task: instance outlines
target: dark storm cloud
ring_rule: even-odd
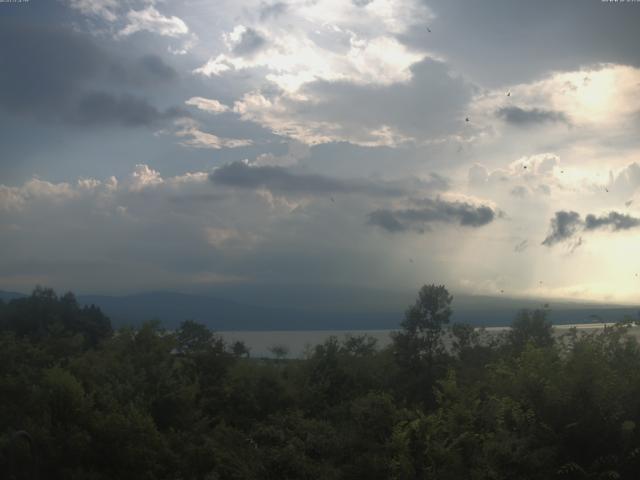
[[[255,29],[248,28],[242,33],[238,42],[234,44],[232,51],[235,55],[244,56],[251,55],[261,49],[266,43],[266,39],[258,32]]]
[[[432,33],[428,33],[421,24],[402,38],[406,43],[442,53],[459,69],[485,85],[503,85],[529,81],[548,72],[573,70],[583,66],[606,62],[640,66],[640,51],[638,47],[638,26],[640,22],[640,8],[632,2],[612,2],[596,0],[576,1],[540,0],[536,1],[490,0],[471,2],[444,0],[424,0],[436,16],[431,25]]]
[[[175,78],[177,74],[175,70],[164,62],[158,55],[144,55],[139,61],[139,63],[144,70],[155,77],[164,80],[171,80]]]
[[[541,244],[551,246],[557,243],[569,240],[581,229],[585,232],[591,232],[601,229],[609,229],[614,232],[628,230],[633,228],[640,227],[640,219],[629,215],[613,211],[605,215],[597,216],[593,214],[587,214],[584,221],[581,220],[580,215],[576,212],[559,211],[551,221],[551,230],[549,234]],[[572,252],[578,246],[582,244],[582,237],[571,248]]]
[[[560,112],[535,108],[531,109],[524,109],[514,106],[509,107],[503,107],[496,112],[497,116],[503,119],[508,123],[518,126],[525,126],[539,124],[549,122],[555,123],[557,122],[568,123],[568,119],[564,113]]]
[[[590,214],[585,217],[585,230],[593,230],[610,227],[613,231],[626,230],[640,226],[640,219],[631,216],[626,214],[622,214],[618,212],[612,211],[605,215],[598,217],[592,214]]]
[[[430,223],[456,223],[463,226],[480,227],[492,222],[496,217],[496,213],[491,207],[483,205],[478,206],[463,202],[453,202],[436,199],[422,199],[418,207],[398,210],[379,209],[369,214],[368,223],[382,228],[392,233],[410,231],[424,232],[428,228]]]
[[[112,60],[110,66],[108,74],[108,79],[123,84],[129,84],[135,86],[144,86],[174,81],[178,76],[176,70],[165,62],[160,56],[148,54],[133,61],[124,62]]]
[[[216,169],[210,176],[210,180],[215,184],[244,189],[255,189],[264,188],[270,191],[283,194],[301,194],[318,195],[334,193],[358,193],[376,196],[399,196],[405,193],[404,189],[393,185],[358,179],[341,179],[315,174],[304,174],[294,173],[285,168],[276,166],[253,166],[246,163],[237,161],[225,165]]]
[[[542,245],[551,246],[557,243],[567,240],[573,236],[578,230],[582,226],[582,222],[578,213],[574,211],[557,211],[555,216],[551,221],[550,231],[546,238],[543,240]]]
[[[80,99],[77,106],[67,119],[74,123],[91,126],[95,125],[116,124],[126,126],[150,126],[160,121],[190,115],[183,109],[174,107],[163,111],[159,110],[144,99],[125,94],[118,96],[103,92],[92,92]]]
[[[0,21],[0,76],[0,110],[43,121],[58,121],[96,125],[115,123],[131,126],[149,125],[159,120],[174,117],[179,113],[175,108],[162,112],[144,100],[124,91],[115,93],[101,92],[101,85],[109,84],[110,88],[126,88],[130,86],[146,86],[153,83],[171,80],[177,73],[158,56],[148,55],[135,60],[118,59],[97,46],[90,37],[67,29],[38,25],[11,23]]]
[[[60,108],[64,108],[75,92],[89,80],[96,77],[107,58],[105,52],[98,48],[90,39],[70,31],[46,26],[38,27],[27,25],[13,24],[3,20],[0,24],[0,72],[0,107],[12,113],[46,115],[56,114]]]

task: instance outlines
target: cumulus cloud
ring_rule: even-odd
[[[393,233],[411,231],[423,232],[433,223],[452,223],[475,228],[489,224],[497,217],[494,209],[486,205],[474,205],[466,202],[448,201],[437,199],[421,199],[419,207],[393,210],[383,209],[375,210],[369,214],[368,223],[382,228]]]
[[[185,104],[192,106],[194,106],[199,109],[213,114],[218,114],[226,112],[230,110],[228,106],[223,104],[217,100],[200,97],[192,97],[185,101]]]
[[[187,147],[218,150],[224,148],[236,148],[249,146],[253,144],[253,141],[248,139],[237,139],[220,137],[212,133],[201,130],[201,125],[195,120],[188,118],[181,118],[175,122],[178,128],[174,133],[177,137],[181,138],[180,144]]]
[[[242,56],[249,56],[255,53],[267,44],[267,40],[263,35],[253,28],[242,25],[237,25],[233,31],[225,35],[225,42],[230,51],[235,55]]]
[[[467,175],[469,185],[474,188],[495,190],[502,187],[512,196],[519,198],[547,196],[551,195],[551,185],[559,184],[558,174],[561,170],[559,157],[552,153],[544,153],[520,158],[512,162],[504,168],[499,168],[492,170],[487,169],[484,165],[477,163],[469,168]]]
[[[56,203],[63,200],[76,196],[77,192],[70,184],[65,182],[57,183],[53,183],[35,178],[26,181],[22,187],[13,187],[5,185],[0,185],[0,210],[8,211],[19,211],[32,202],[44,199],[47,201]],[[83,187],[80,181],[77,187]]]
[[[345,80],[363,84],[388,84],[410,78],[409,66],[424,56],[404,46],[396,37],[413,25],[429,17],[428,9],[418,0],[381,0],[360,6],[348,1],[335,3],[330,0],[321,0],[316,2],[296,1],[285,3],[262,4],[257,17],[263,22],[258,27],[249,24],[237,26],[224,37],[228,52],[212,56],[207,62],[195,71],[206,76],[220,75],[231,70],[253,69],[259,67],[268,70],[266,78],[288,92],[293,92],[306,83],[317,80]]]
[[[189,28],[183,20],[176,16],[164,16],[152,5],[140,10],[131,10],[126,14],[127,24],[118,34],[122,36],[127,36],[137,32],[146,31],[169,37],[177,37],[185,35],[189,33]]]
[[[130,190],[135,191],[140,191],[146,188],[161,185],[165,182],[164,181],[159,172],[151,168],[145,164],[137,164],[130,177],[128,184]]]
[[[633,195],[640,186],[640,165],[636,162],[632,162],[632,163],[623,168],[616,174],[612,176],[610,187],[611,189],[624,195]]]

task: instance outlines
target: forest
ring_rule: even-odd
[[[562,335],[554,335],[547,308],[519,312],[510,329],[496,336],[463,324],[451,323],[452,297],[444,286],[424,285],[407,312],[389,347],[379,348],[369,336],[333,337],[309,350],[303,358],[254,358],[243,343],[230,344],[201,324],[186,319],[175,331],[164,330],[158,320],[114,331],[108,318],[95,306],[81,306],[70,292],[59,297],[52,289],[37,287],[30,296],[0,303],[0,470],[6,479],[161,479],[206,480],[274,479],[637,479],[640,465],[640,349],[635,338],[627,334],[631,319],[587,335],[574,330]]]

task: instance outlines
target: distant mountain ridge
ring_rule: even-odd
[[[100,307],[116,327],[126,325],[138,325],[147,320],[158,319],[168,328],[175,328],[182,320],[191,319],[203,323],[215,330],[221,331],[246,330],[359,330],[398,329],[405,310],[396,304],[384,310],[362,307],[358,310],[339,308],[319,310],[315,308],[259,306],[211,296],[169,292],[149,292],[122,296],[94,295],[77,295],[79,303],[85,305],[95,304]],[[452,321],[467,323],[478,326],[502,326],[510,324],[519,310],[541,308],[544,304],[544,300],[464,295],[454,295]],[[617,321],[626,317],[638,318],[638,307],[581,303],[577,302],[557,301],[551,303],[550,320],[556,324],[562,324]],[[20,293],[0,291],[0,299],[6,301],[26,295]]]

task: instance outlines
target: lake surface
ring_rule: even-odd
[[[377,339],[377,347],[382,349],[391,343],[390,335],[394,330],[318,330],[316,331],[226,331],[218,332],[226,341],[230,342],[239,340],[244,342],[249,348],[252,357],[273,357],[270,348],[277,345],[286,347],[289,351],[288,358],[298,358],[303,357],[306,350],[325,341],[331,336],[335,336],[342,341],[347,335],[360,336],[366,334]],[[598,331],[611,324],[599,323],[555,325],[554,330],[559,335],[574,327],[581,332]],[[483,330],[489,333],[498,334],[510,328],[508,327],[487,327]],[[628,332],[640,339],[640,327],[634,327]]]

